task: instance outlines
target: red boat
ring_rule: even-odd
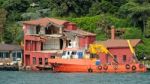
[[[88,51],[79,49],[77,48],[68,48],[64,49],[63,53],[61,57],[58,57],[54,59],[49,59],[49,62],[52,66],[54,71],[59,72],[93,72],[97,73],[106,72],[145,72],[147,71],[146,67],[142,64],[136,59],[134,59],[132,63],[126,64],[128,63],[122,64],[118,63],[116,59],[114,57],[103,45],[95,44],[91,44]],[[112,58],[112,62],[110,63],[101,63],[101,60],[99,58],[99,53],[104,53],[108,55]],[[131,51],[133,51],[133,50],[130,44]]]

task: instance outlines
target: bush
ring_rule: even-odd
[[[143,43],[137,46],[137,52],[139,55],[140,56],[141,56],[143,52],[145,55],[146,56],[150,56],[150,50],[149,52],[150,48],[150,39],[143,38],[143,40],[142,38]]]
[[[131,28],[125,28],[125,34],[122,36],[126,39],[137,39],[142,38],[142,32],[137,28],[133,28],[135,27]]]

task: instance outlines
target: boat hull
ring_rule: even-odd
[[[147,69],[144,65],[139,63],[125,64],[115,64],[105,65],[107,64],[103,65],[105,64],[101,65],[95,65],[95,63],[91,60],[74,59],[73,60],[57,59],[50,59],[49,61],[52,66],[53,66],[53,70],[56,72],[93,72],[98,73],[107,72],[112,73],[116,72],[114,73],[119,72],[117,73],[124,72],[146,72],[147,70]]]
[[[54,66],[54,71],[59,72],[88,72],[101,73],[105,72],[112,73],[116,73],[131,72],[146,72],[147,71],[146,67],[139,68],[139,64],[134,64],[130,65],[130,69],[129,67],[127,70],[126,65],[119,65],[115,66],[111,65],[104,66],[98,65],[100,66],[92,65],[88,66],[90,65],[72,65],[68,64],[70,65],[64,64],[59,64],[56,66]],[[133,67],[134,65],[136,68],[135,70]]]

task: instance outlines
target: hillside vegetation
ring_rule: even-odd
[[[78,27],[80,27],[80,28],[91,32],[91,31],[97,34],[97,40],[100,40],[98,41],[109,39],[105,36],[107,35],[102,31],[99,30],[99,26],[97,26],[98,22],[104,21],[104,19],[106,20],[107,17],[109,21],[109,23],[113,24],[116,28],[123,29],[125,29],[125,34],[123,36],[124,39],[142,39],[143,43],[141,43],[141,44],[137,46],[137,50],[136,50],[139,56],[141,56],[142,53],[145,53],[147,57],[148,56],[150,55],[150,38],[145,38],[142,34],[141,30],[137,27],[133,27],[133,26],[129,24],[128,20],[124,19],[120,19],[113,16],[107,15],[99,15],[97,16],[89,17],[73,18],[64,18],[67,20],[71,21],[75,23],[77,23]],[[103,18],[104,16],[105,18]]]
[[[97,40],[104,40],[108,39],[107,32],[103,32],[108,28],[113,25],[116,28],[125,30],[125,35],[124,33],[123,38],[130,39],[139,38],[143,40],[143,44],[140,44],[137,49],[137,50],[139,54],[143,53],[150,57],[150,0],[0,0],[0,42],[11,43],[17,43],[19,44],[23,38],[23,35],[21,25],[22,27],[21,22],[25,20],[29,20],[34,19],[45,17],[54,17],[56,18],[68,20],[77,24],[79,28],[92,32],[97,34]]]

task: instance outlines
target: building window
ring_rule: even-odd
[[[117,62],[118,60],[117,55],[114,55],[114,58]]]
[[[5,58],[10,58],[9,52],[4,52],[3,54]]]
[[[123,55],[123,62],[126,62],[126,55]]]
[[[42,65],[42,58],[39,58],[39,64]]]
[[[108,63],[108,56],[110,55],[106,54],[106,63]]]
[[[14,52],[12,53],[13,61],[16,61],[16,52]]]
[[[33,63],[35,66],[36,62],[36,57],[33,57]]]
[[[36,34],[39,34],[41,26],[39,25],[37,25],[36,28]]]
[[[17,58],[21,58],[21,52],[17,52]]]
[[[48,65],[48,58],[45,58],[45,65]]]
[[[12,53],[13,61],[20,60],[21,60],[22,56],[22,52],[20,51],[13,51]],[[18,58],[19,58],[19,59],[18,60]]]
[[[3,58],[3,54],[4,53],[0,52],[0,58]]]

